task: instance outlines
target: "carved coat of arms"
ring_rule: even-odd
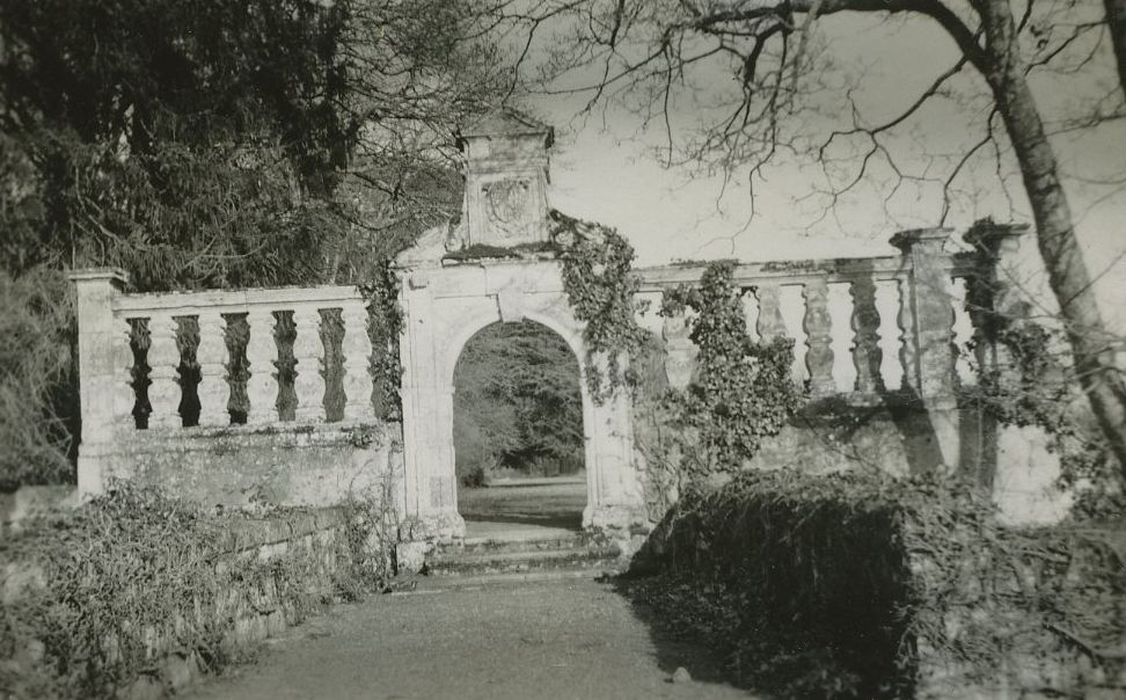
[[[524,235],[530,216],[530,183],[525,180],[503,180],[484,185],[486,215],[498,238],[507,239],[519,238]]]

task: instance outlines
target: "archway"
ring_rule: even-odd
[[[585,467],[585,437],[580,369],[576,355],[560,335],[540,323],[525,320],[490,324],[476,332],[463,347],[454,369],[453,422],[454,461],[458,484],[457,509],[466,522],[467,536],[522,531],[579,530],[588,501]]]

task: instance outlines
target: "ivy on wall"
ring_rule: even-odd
[[[551,240],[558,245],[564,288],[576,319],[584,323],[583,338],[587,350],[584,371],[591,395],[597,403],[602,403],[615,392],[631,384],[631,375],[621,360],[636,354],[645,343],[647,334],[637,323],[636,314],[644,310],[635,299],[640,280],[631,272],[634,250],[627,240],[611,228],[583,221],[552,211]],[[601,371],[595,358],[601,355],[606,360],[605,372]]]
[[[670,390],[666,396],[672,424],[685,439],[695,443],[695,449],[681,449],[682,467],[690,481],[715,472],[734,472],[757,452],[764,438],[777,434],[802,403],[803,395],[792,378],[793,338],[779,337],[763,343],[755,341],[748,336],[740,291],[733,282],[734,265],[733,261],[717,261],[707,266],[698,286],[681,285],[665,293],[660,312],[661,316],[677,316],[689,309],[695,313],[689,323],[691,340],[699,349],[696,374],[691,384],[683,391]]]
[[[387,260],[373,267],[368,277],[370,281],[360,286],[361,292],[369,302],[369,337],[374,351],[371,366],[373,385],[373,402],[377,416],[385,420],[401,420],[401,408],[400,391],[402,370],[399,343],[404,320],[402,310],[398,303],[399,281]]]
[[[1032,321],[993,314],[983,326],[981,337],[973,342],[992,344],[1001,349],[1008,362],[1000,366],[980,366],[975,368],[978,375],[978,385],[960,387],[961,406],[978,408],[1002,425],[1022,427],[1033,426],[1043,430],[1048,439],[1047,448],[1060,458],[1060,486],[1073,492],[1076,498],[1072,513],[1081,518],[1115,518],[1126,509],[1126,489],[1106,441],[1076,388],[1078,384],[1072,367],[1057,354],[1065,341],[1057,336],[1059,332]]]

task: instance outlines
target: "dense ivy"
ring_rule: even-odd
[[[1075,517],[1099,519],[1119,516],[1126,507],[1126,487],[1103,434],[1086,408],[1073,369],[1056,354],[1065,344],[1058,332],[1026,319],[1009,318],[995,313],[983,327],[983,333],[974,343],[992,343],[1000,350],[1001,364],[976,367],[978,384],[960,388],[960,401],[963,406],[978,408],[1002,425],[1022,427],[1035,426],[1048,436],[1048,448],[1060,458],[1060,485],[1075,494],[1076,499],[1072,512]]]
[[[765,342],[754,341],[748,336],[740,292],[733,282],[734,264],[730,261],[718,261],[707,266],[698,286],[681,285],[665,294],[660,312],[664,316],[679,315],[690,309],[694,314],[690,321],[690,339],[699,349],[696,375],[685,391],[669,391],[666,400],[670,408],[673,425],[683,433],[683,439],[695,441],[695,449],[682,449],[683,468],[691,478],[713,473],[735,471],[757,452],[764,438],[777,434],[801,404],[802,395],[792,378],[793,339],[781,337]]]
[[[367,282],[359,287],[369,303],[369,335],[374,352],[371,367],[373,382],[373,400],[377,416],[385,420],[401,420],[401,405],[400,392],[402,369],[400,358],[400,336],[403,326],[403,313],[398,301],[399,291],[399,281],[387,260],[373,267]]]
[[[579,220],[553,211],[551,239],[559,246],[564,288],[576,319],[584,323],[583,337],[587,351],[585,373],[590,393],[596,402],[602,403],[616,391],[630,385],[632,376],[622,361],[638,352],[645,343],[647,334],[637,323],[636,314],[643,309],[635,298],[640,282],[631,270],[635,253],[629,242],[612,228]],[[605,372],[601,371],[596,360],[600,355],[605,361]]]

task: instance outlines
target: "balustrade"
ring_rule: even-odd
[[[109,442],[115,432],[136,430],[137,376],[148,375],[149,430],[164,431],[182,427],[181,403],[193,393],[200,405],[198,426],[215,428],[230,425],[236,383],[246,376],[246,422],[254,426],[279,422],[277,313],[292,312],[297,331],[292,348],[296,364],[297,421],[325,423],[326,383],[324,375],[328,337],[322,338],[322,310],[339,309],[344,337],[331,339],[342,358],[340,382],[333,382],[333,397],[343,390],[343,419],[350,422],[375,421],[370,370],[373,349],[368,334],[368,309],[359,292],[354,287],[124,295],[116,291],[124,276],[112,270],[75,273],[86,332],[80,332],[80,358],[86,356],[83,375],[84,423],[93,441]],[[179,375],[183,347],[185,352],[195,351],[200,380],[194,387]],[[133,347],[137,337],[147,350],[137,368]],[[197,323],[199,340],[193,347],[183,330]],[[90,318],[96,318],[101,326],[91,331]],[[237,339],[245,334],[245,346]]]
[[[84,442],[111,442],[115,433],[136,428],[137,377],[148,373],[149,428],[157,432],[181,427],[180,406],[187,392],[194,391],[200,403],[200,427],[228,425],[237,374],[246,376],[247,422],[255,427],[279,422],[279,382],[276,369],[280,357],[289,357],[288,340],[278,336],[277,321],[292,314],[295,330],[292,351],[295,367],[296,420],[307,423],[327,421],[325,405],[342,406],[344,421],[374,421],[368,312],[361,294],[352,287],[295,288],[173,294],[121,294],[118,288],[124,276],[114,271],[86,271],[73,275],[79,292],[80,348]],[[944,253],[943,246],[951,232],[941,229],[904,232],[892,238],[901,255],[863,259],[740,264],[734,268],[735,284],[742,289],[745,318],[763,342],[787,335],[787,324],[803,338],[804,364],[814,398],[837,392],[833,366],[847,347],[857,374],[849,393],[858,401],[886,395],[883,354],[897,352],[903,368],[902,390],[933,408],[951,406],[954,382],[952,278],[966,278],[975,329],[999,310],[1009,314],[1017,296],[996,277],[997,260],[1013,256],[1023,229],[995,227],[977,237],[988,253],[975,259]],[[663,331],[669,348],[669,378],[675,387],[689,382],[696,348],[688,339],[684,318],[666,319]],[[703,266],[676,266],[641,271],[641,292],[656,293],[675,284],[698,282]],[[201,375],[197,386],[180,385],[182,319],[198,323],[199,339],[194,349]],[[877,289],[895,284],[898,289],[898,338],[882,337],[895,331],[882,328]],[[141,367],[136,367],[131,337],[148,332],[148,348]],[[338,310],[344,333],[323,331],[322,311]],[[848,314],[830,309],[830,302],[845,302],[844,285],[852,304]],[[246,345],[233,341],[245,318]],[[838,336],[851,329],[851,347]]]

